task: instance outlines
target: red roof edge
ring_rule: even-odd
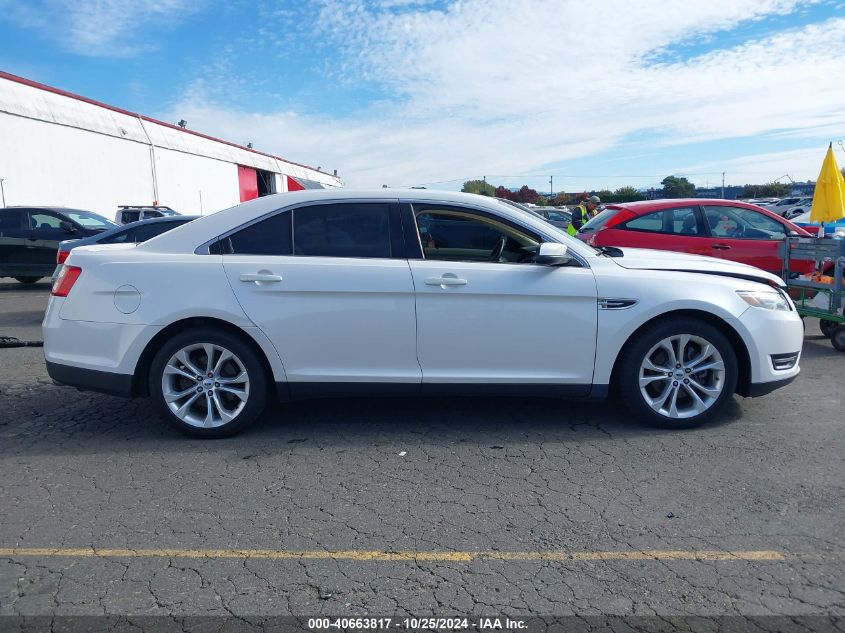
[[[120,108],[41,83],[0,70],[0,78],[48,92],[71,98],[83,102],[146,121],[216,142],[225,144],[246,151],[272,158],[288,164],[306,168],[326,175],[330,175],[322,170],[250,148],[228,141],[185,128]]]

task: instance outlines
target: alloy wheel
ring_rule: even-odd
[[[167,361],[162,374],[162,394],[167,406],[173,414],[188,425],[199,428],[215,428],[229,423],[242,411],[249,397],[250,379],[243,363],[235,354],[221,345],[209,343],[197,343],[181,348]]]
[[[725,384],[725,363],[717,347],[703,337],[686,334],[678,334],[662,339],[645,354],[639,369],[639,384],[640,392],[646,403],[657,413],[671,419],[684,419],[700,415],[712,407],[722,394]]]

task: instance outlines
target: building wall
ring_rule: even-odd
[[[236,164],[161,148],[155,148],[156,170],[158,189],[158,201],[184,213],[207,213],[230,207],[240,202]],[[136,202],[127,200],[127,204]]]
[[[4,178],[3,187],[6,205],[41,204],[85,208],[113,217],[119,203],[152,202],[153,193],[149,145],[31,119],[0,114],[0,178]]]
[[[277,174],[277,192],[286,191],[286,176],[305,178],[331,188],[343,185],[337,177],[269,155],[171,126],[130,112],[119,110],[0,72],[0,176],[3,180],[6,205],[55,205],[85,208],[113,218],[119,204],[163,204],[187,214],[210,213],[239,203],[238,164]]]

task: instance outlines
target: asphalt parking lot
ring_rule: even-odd
[[[168,428],[144,399],[131,401],[54,386],[47,377],[39,347],[0,350],[0,615],[354,615],[590,615],[687,616],[845,615],[845,442],[842,389],[845,360],[809,322],[800,378],[790,386],[758,400],[736,398],[722,418],[696,431],[672,432],[638,427],[619,406],[528,399],[344,400],[301,402],[273,407],[257,425],[235,439],[193,441]],[[49,285],[30,286],[0,282],[0,334],[36,341]]]

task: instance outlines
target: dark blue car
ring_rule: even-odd
[[[184,224],[200,217],[195,215],[175,215],[148,219],[125,224],[82,239],[61,241],[55,260],[58,265],[53,272],[53,280],[57,276],[70,253],[73,249],[82,246],[99,244],[138,243],[146,241]]]

